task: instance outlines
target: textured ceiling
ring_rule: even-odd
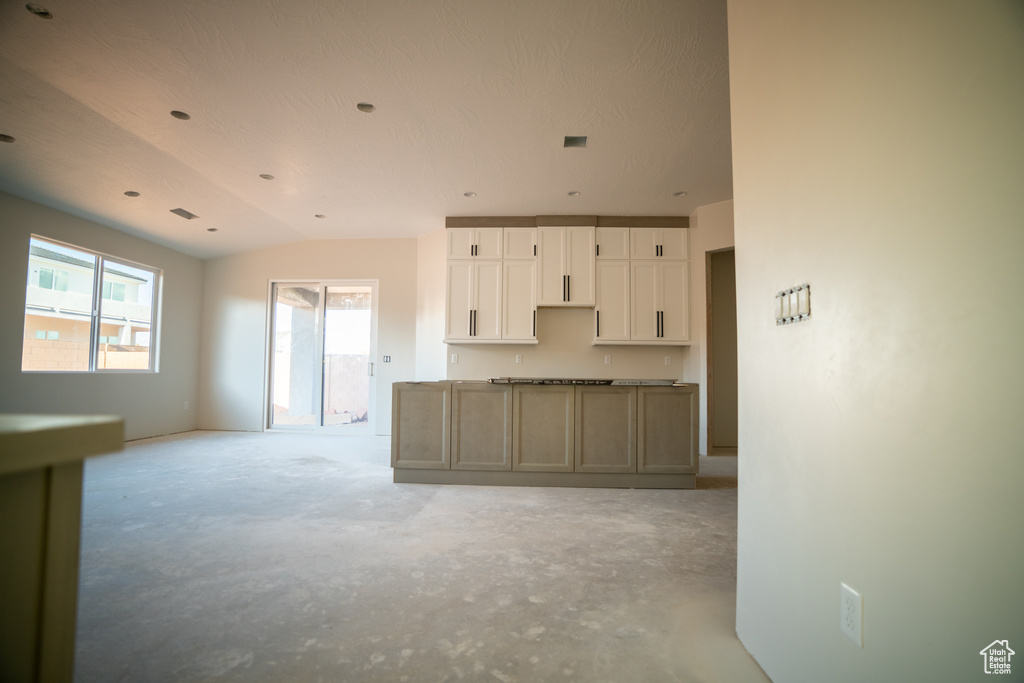
[[[614,215],[689,215],[695,207],[732,197],[725,0],[42,0],[53,19],[41,19],[16,1],[0,1],[0,132],[16,140],[0,146],[0,189],[205,258],[306,239],[418,236],[444,226],[444,216],[583,214]],[[587,149],[563,149],[565,135],[588,135]],[[180,207],[200,216],[190,221],[169,212]],[[358,102],[372,102],[377,110],[366,115],[355,108]],[[170,117],[171,110],[188,112],[189,122]]]

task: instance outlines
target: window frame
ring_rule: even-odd
[[[26,274],[25,306],[23,316],[23,356],[21,372],[36,374],[40,373],[77,374],[91,373],[130,374],[149,373],[154,374],[159,372],[160,326],[163,280],[163,269],[59,240],[32,233],[29,242],[30,247],[26,265],[31,270],[32,252],[31,247],[50,245],[77,251],[95,258],[93,273],[89,322],[89,353],[87,369],[25,369],[24,364],[24,348],[27,341],[29,281],[31,273]],[[113,299],[104,299],[102,295],[104,278],[107,269],[118,265],[147,272],[152,275],[152,291],[148,302],[150,313],[149,325],[148,368],[103,368],[97,367],[101,344],[99,338],[109,336],[101,334],[103,324],[103,306],[105,301],[118,301]],[[56,285],[56,271],[54,267],[53,282]],[[111,291],[115,283],[111,281]],[[129,324],[131,319],[125,318]]]

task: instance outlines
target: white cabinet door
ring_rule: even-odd
[[[650,259],[661,258],[683,260],[688,258],[687,242],[688,238],[688,228],[630,228],[630,256],[634,259]]]
[[[447,265],[446,320],[445,336],[446,340],[459,340],[471,338],[470,322],[472,309],[474,304],[473,293],[474,264],[469,261],[450,261]]]
[[[446,340],[465,340],[500,339],[501,331],[501,262],[450,261],[447,266]]]
[[[564,269],[566,242],[566,234],[564,228],[552,227],[538,227],[538,234],[537,306],[544,306],[564,305],[565,295],[565,274]]]
[[[594,256],[595,232],[594,227],[538,227],[538,306],[593,306],[595,302],[595,260]]]
[[[689,340],[688,311],[688,263],[684,261],[632,261],[631,266],[630,296],[631,310],[631,337],[632,341],[683,342]]]
[[[513,339],[527,340],[531,341],[536,339],[536,310],[535,305],[536,261],[503,261],[503,276],[502,287],[503,293],[501,338],[506,340]]]
[[[631,339],[635,341],[657,341],[660,324],[660,300],[658,262],[652,261],[632,261],[631,266],[631,280],[630,285],[631,297]]]
[[[688,229],[684,228],[662,228],[660,231],[659,242],[661,246],[661,258],[669,259],[688,260]]]
[[[502,303],[502,262],[476,262],[475,267],[475,274],[476,304],[473,315],[473,339],[480,340],[488,340],[501,339]]]
[[[512,227],[503,229],[504,233],[503,260],[535,260],[537,256],[537,228],[529,227]]]
[[[682,342],[689,340],[689,317],[688,302],[689,298],[688,275],[688,261],[664,261],[659,263],[660,268],[661,322],[661,341]]]
[[[503,228],[447,228],[447,259],[502,259]]]
[[[566,273],[568,277],[567,284],[567,304],[573,306],[594,306],[596,301],[595,292],[595,227],[567,227]]]
[[[630,339],[630,261],[598,261],[596,265],[596,288],[595,339],[601,341],[624,341]]]
[[[630,256],[630,227],[599,227],[595,229],[596,241],[596,260],[628,260]]]

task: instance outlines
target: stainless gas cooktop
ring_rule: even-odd
[[[676,380],[670,379],[596,379],[574,378],[532,378],[510,377],[498,377],[487,380],[491,383],[502,384],[565,385],[647,386],[669,386],[676,384]]]

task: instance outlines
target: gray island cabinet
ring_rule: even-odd
[[[668,386],[501,384],[482,381],[441,381],[437,382],[402,382],[393,384],[392,464],[395,483],[644,488],[695,488],[698,465],[698,385],[678,384]]]

